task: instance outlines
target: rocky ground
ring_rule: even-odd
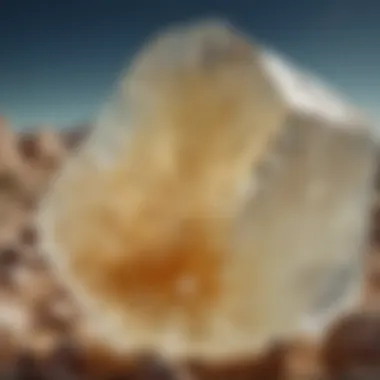
[[[239,363],[220,365],[212,367],[196,363],[188,363],[185,374],[181,369],[174,369],[150,356],[133,360],[112,355],[90,338],[86,331],[86,326],[73,302],[50,273],[39,249],[38,232],[33,222],[33,211],[53,174],[86,133],[85,127],[59,133],[47,128],[41,128],[32,133],[15,134],[4,120],[0,120],[0,380],[16,380],[149,379],[237,379],[273,379],[296,380],[321,379],[339,380],[352,379],[380,379],[380,316],[376,310],[380,302],[380,241],[380,207],[374,204],[372,248],[368,255],[367,287],[362,312],[334,325],[321,348],[305,340],[274,345],[272,350],[259,358],[250,358]]]

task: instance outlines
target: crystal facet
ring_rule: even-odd
[[[225,22],[207,21],[170,30],[154,38],[137,56],[121,81],[119,89],[88,139],[68,161],[42,203],[39,217],[44,247],[58,273],[82,302],[95,331],[114,348],[126,351],[157,349],[175,358],[200,358],[218,359],[248,354],[260,349],[273,339],[290,336],[306,331],[320,333],[333,318],[354,305],[360,291],[362,253],[365,248],[374,173],[375,147],[372,130],[363,116],[310,76],[294,68],[276,54],[254,42]]]

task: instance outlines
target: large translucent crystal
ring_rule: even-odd
[[[354,306],[360,296],[363,253],[366,247],[375,153],[372,131],[364,117],[312,77],[294,68],[274,53],[256,44],[224,22],[208,21],[174,28],[155,37],[136,57],[91,135],[68,161],[42,203],[39,217],[44,248],[57,271],[81,302],[96,333],[115,349],[134,352],[146,349],[156,349],[178,359],[196,357],[218,359],[254,353],[272,340],[305,332],[321,333],[331,319]]]

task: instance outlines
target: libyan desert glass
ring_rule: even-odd
[[[254,353],[272,340],[305,332],[321,334],[331,320],[354,306],[360,296],[363,254],[365,250],[374,171],[375,147],[372,130],[363,116],[311,76],[300,71],[273,52],[253,42],[225,22],[207,21],[177,27],[158,35],[136,56],[88,139],[68,161],[41,204],[39,217],[43,246],[55,269],[82,304],[94,332],[114,349],[129,352],[153,348],[176,359],[197,357],[216,360]]]

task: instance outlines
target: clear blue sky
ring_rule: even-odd
[[[59,126],[93,119],[98,108],[107,97],[120,71],[143,41],[153,32],[171,22],[216,15],[226,17],[249,33],[293,58],[297,62],[315,71],[332,84],[346,92],[347,96],[363,106],[376,118],[380,119],[380,1],[375,0],[152,0],[2,0],[0,8],[0,112],[9,118],[17,127],[22,128],[45,122],[51,122]]]

